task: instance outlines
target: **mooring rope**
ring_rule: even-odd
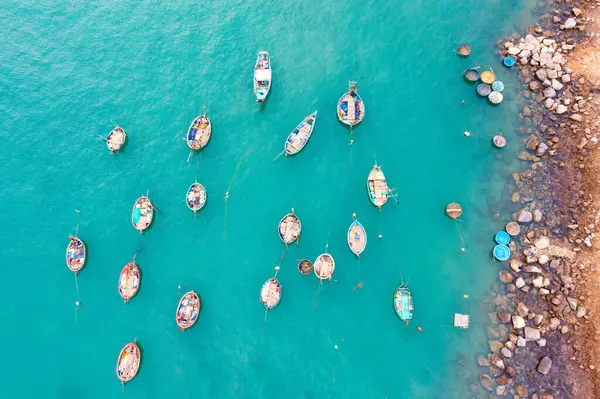
[[[224,198],[225,200],[224,224],[224,237],[226,237],[226,221],[228,206],[228,200],[231,189],[236,175],[238,171],[250,150],[247,150],[241,157],[231,178],[229,186]]]
[[[464,238],[458,225],[458,219],[455,219],[455,225],[459,235],[461,243],[461,252],[462,252],[466,251]]]

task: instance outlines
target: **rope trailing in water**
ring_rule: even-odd
[[[229,184],[228,190],[225,194],[225,202],[224,223],[224,237],[226,237],[226,227],[228,204],[228,200],[231,189],[236,175],[243,162],[246,158],[250,150],[247,150],[241,157],[235,169]]]
[[[461,252],[462,252],[466,251],[465,244],[465,242],[461,231],[458,225],[458,219],[455,219],[455,225],[458,232],[461,243]]]
[[[352,146],[353,142],[352,135],[352,125],[350,125],[350,133],[349,150],[350,154],[349,155],[349,173],[353,172],[352,171]]]

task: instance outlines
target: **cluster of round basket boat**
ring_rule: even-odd
[[[508,246],[511,240],[511,235],[516,235],[520,232],[520,228],[518,224],[512,222],[507,225],[507,231],[501,231],[497,232],[494,238],[497,245],[494,247],[492,252],[495,259],[499,261],[506,261],[510,258],[511,252]]]
[[[464,79],[471,83],[482,82],[477,85],[476,90],[477,94],[482,97],[487,97],[490,103],[495,104],[499,104],[503,99],[502,91],[504,90],[504,84],[500,81],[497,80],[495,75],[491,68],[480,73],[478,72],[479,67],[473,67],[465,70],[463,73]]]

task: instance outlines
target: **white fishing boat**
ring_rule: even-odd
[[[183,331],[193,326],[196,322],[200,311],[201,305],[200,299],[198,295],[193,290],[186,293],[181,299],[178,305],[176,313],[176,320],[177,324],[180,328]]]
[[[269,310],[275,307],[279,304],[281,298],[282,292],[281,287],[282,289],[281,283],[275,278],[271,278],[263,284],[260,294],[260,299],[263,304],[267,310]]]
[[[292,207],[292,212],[284,216],[279,223],[278,231],[280,238],[286,245],[291,243],[299,239],[301,232],[301,223],[298,217],[294,214],[294,210]]]
[[[379,209],[386,203],[390,194],[390,190],[387,183],[384,173],[378,165],[374,165],[368,176],[367,183],[367,189],[371,203]]]
[[[317,110],[310,115],[305,118],[301,123],[297,125],[295,129],[291,132],[286,140],[284,148],[286,155],[292,155],[296,154],[302,150],[307,143],[311,136],[315,125],[317,114]]]
[[[195,215],[197,211],[203,208],[205,204],[207,199],[207,195],[206,190],[202,184],[195,182],[188,189],[186,197],[186,201],[188,208],[194,212]]]
[[[145,196],[143,195],[135,201],[132,211],[132,223],[135,229],[141,233],[148,228],[151,224],[153,220],[154,210],[155,209],[151,201]]]
[[[108,147],[110,151],[114,153],[119,151],[125,143],[127,136],[125,131],[119,126],[115,126],[115,127],[109,134],[105,140]]]
[[[360,222],[357,220],[355,215],[352,215],[354,219],[348,230],[347,237],[348,246],[353,253],[358,257],[364,250],[367,244],[367,236],[366,231]]]
[[[79,272],[84,266],[86,259],[86,247],[82,240],[75,236],[71,235],[69,237],[70,240],[66,252],[66,262],[69,269],[74,272],[77,276]]]
[[[126,304],[133,296],[135,296],[139,289],[141,278],[141,273],[139,267],[135,262],[135,255],[134,259],[124,266],[119,276],[118,291],[120,295]]]
[[[137,374],[139,370],[141,361],[141,353],[139,348],[135,341],[127,344],[121,351],[118,358],[116,369],[116,373],[120,381],[124,384],[134,378]]]
[[[337,108],[337,114],[339,121],[351,127],[359,123],[364,119],[365,111],[364,102],[357,92],[357,86],[355,82],[350,82],[348,92],[344,93],[338,101]]]
[[[325,253],[318,256],[313,265],[314,268],[314,272],[320,280],[331,279],[335,269],[335,262],[332,256],[327,253]]]
[[[255,66],[254,75],[254,93],[259,104],[262,104],[265,100],[270,90],[272,79],[272,73],[269,53],[265,51],[261,51],[258,55]]]

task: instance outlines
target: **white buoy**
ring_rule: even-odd
[[[380,233],[378,237],[380,238],[378,239],[382,239],[382,235]]]
[[[338,345],[334,345],[334,347],[337,351],[338,348]]]
[[[180,289],[182,288],[181,285],[178,285],[178,289],[182,290]]]
[[[75,302],[76,306],[80,306],[80,302],[78,301]]]
[[[464,134],[467,138],[468,137],[472,134],[468,131],[465,131]]]

